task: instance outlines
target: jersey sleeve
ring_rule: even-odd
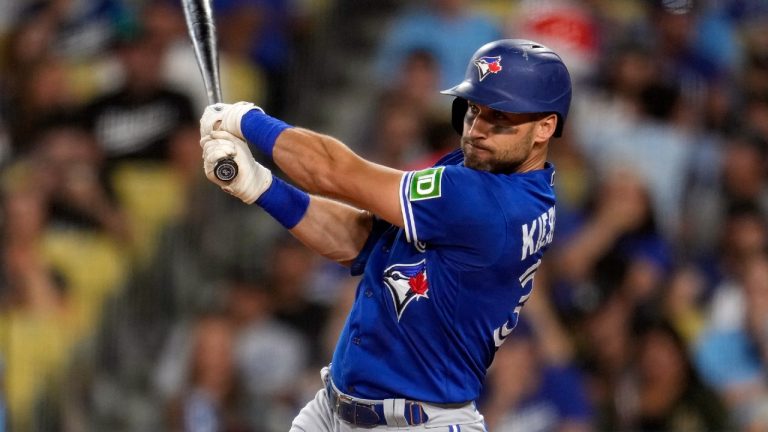
[[[494,185],[494,175],[459,166],[440,166],[417,171],[406,172],[401,179],[400,190],[400,201],[406,239],[418,248],[423,248],[427,244],[460,247],[475,256],[482,251],[492,251],[506,240],[506,223],[504,214],[496,196],[492,192]],[[483,253],[485,259],[487,263],[487,253]]]

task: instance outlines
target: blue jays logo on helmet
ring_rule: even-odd
[[[479,82],[486,78],[490,74],[496,74],[502,70],[501,61],[501,56],[489,57],[491,56],[485,56],[474,60],[473,63],[477,68],[479,72]]]
[[[387,268],[384,272],[384,281],[392,296],[399,321],[406,307],[415,299],[428,298],[429,285],[427,280],[425,259],[413,264],[395,264]]]

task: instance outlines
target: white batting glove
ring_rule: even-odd
[[[215,130],[224,130],[241,139],[244,139],[241,129],[241,118],[248,112],[254,109],[264,112],[261,108],[249,102],[238,102],[234,104],[218,103],[213,105],[209,105],[205,110],[200,120],[200,131],[201,137],[205,137]]]
[[[247,204],[252,204],[270,187],[273,178],[270,170],[256,162],[247,144],[241,139],[226,131],[213,131],[212,133],[203,137],[200,144],[203,149],[203,162],[205,175],[212,182],[220,186],[222,190],[238,198]],[[214,170],[217,162],[224,158],[231,158],[238,164],[238,175],[229,182],[224,182],[215,177]]]

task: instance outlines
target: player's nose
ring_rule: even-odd
[[[489,124],[485,121],[478,115],[473,118],[467,122],[467,136],[474,138],[485,138],[487,134]]]

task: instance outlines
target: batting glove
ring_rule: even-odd
[[[248,112],[254,109],[264,112],[261,108],[249,102],[238,102],[234,104],[219,103],[207,106],[200,120],[200,130],[201,138],[209,135],[215,130],[223,130],[241,139],[245,139],[241,130],[241,118]]]
[[[238,198],[246,204],[252,204],[270,187],[273,178],[270,170],[256,162],[247,144],[240,138],[226,131],[212,131],[211,134],[203,136],[200,143],[203,150],[203,157],[204,173],[209,180],[219,186],[226,192]],[[238,166],[238,175],[229,182],[224,182],[215,177],[214,171],[216,163],[222,158],[229,158],[234,159]]]

